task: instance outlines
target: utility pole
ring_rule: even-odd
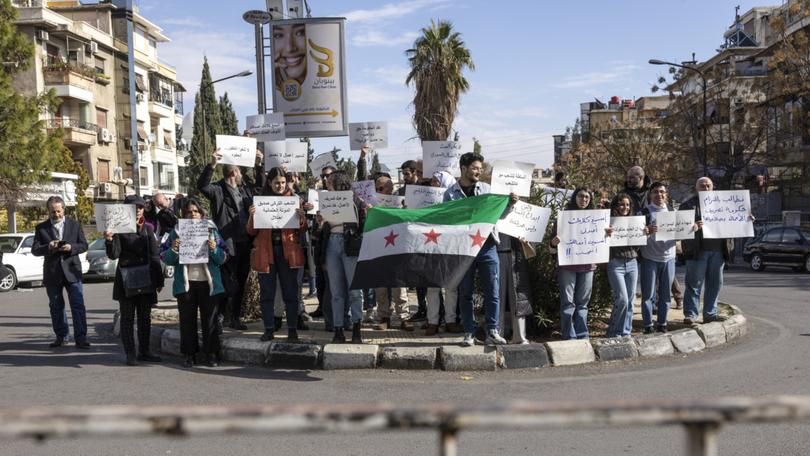
[[[132,0],[112,0],[116,8],[112,13],[113,18],[126,20],[126,41],[128,53],[128,81],[130,116],[130,146],[132,158],[132,167],[133,184],[137,195],[141,195],[139,151],[138,148],[137,99],[135,79],[136,78],[135,67],[134,30],[133,17],[134,13]]]

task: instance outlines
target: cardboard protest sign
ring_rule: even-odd
[[[405,185],[405,204],[407,208],[414,209],[424,208],[432,205],[442,203],[444,195],[447,189],[438,187],[411,185]]]
[[[361,150],[363,146],[367,145],[376,150],[383,149],[388,147],[388,135],[387,122],[373,122],[349,123],[350,150]]]
[[[210,234],[209,220],[179,219],[177,227],[178,235],[180,240],[179,253],[179,258],[180,264],[207,264],[209,259],[209,249],[208,242]]]
[[[403,208],[405,197],[396,195],[387,195],[377,193],[375,196],[377,200],[377,206],[391,208]]]
[[[307,168],[308,146],[306,142],[294,141],[271,141],[265,143],[264,157],[264,169],[267,171],[274,167],[281,167],[290,172],[305,172]]]
[[[620,217],[612,217],[610,223],[613,229],[613,232],[610,237],[610,247],[625,246],[639,246],[646,245],[647,241],[647,234],[645,233],[646,223],[646,218],[643,216],[624,216]]]
[[[255,164],[256,158],[257,143],[256,138],[238,136],[220,135],[216,135],[216,146],[222,155],[219,164],[228,164],[252,168]]]
[[[330,151],[314,157],[310,163],[310,170],[314,176],[320,176],[322,172],[323,168],[328,167],[337,168],[336,163]]]
[[[695,234],[693,228],[694,222],[694,209],[689,210],[660,212],[651,213],[651,218],[658,229],[654,236],[654,241],[667,241],[693,239]]]
[[[253,199],[256,210],[253,217],[254,228],[261,229],[297,229],[300,227],[299,222],[299,217],[296,211],[300,206],[301,202],[299,197],[295,196],[286,197],[264,196],[256,196]]]
[[[133,204],[95,204],[95,215],[97,230],[101,232],[110,231],[117,234],[132,233],[136,233],[136,206]]]
[[[307,214],[314,215],[319,211],[319,192],[313,189],[309,189],[307,195],[307,201],[313,205],[313,209],[307,211]]]
[[[524,163],[505,160],[496,160],[493,164],[491,182],[491,192],[497,194],[502,194],[507,195],[514,192],[517,196],[530,197],[532,182],[532,176],[534,169],[534,164],[530,163]]]
[[[610,219],[610,210],[562,210],[558,214],[557,232],[561,240],[557,247],[558,255],[558,262],[559,266],[601,263],[609,262],[609,239],[606,235],[605,229],[609,227]]]
[[[334,191],[332,192],[324,191],[319,194],[320,215],[330,224],[353,223],[358,223],[353,191]]]
[[[375,182],[372,180],[365,180],[365,181],[352,182],[352,189],[357,197],[366,203],[373,205],[377,205]]]
[[[735,238],[754,237],[753,222],[750,217],[751,211],[750,193],[747,189],[736,191],[724,191],[698,192],[701,213],[703,237],[707,239]]]
[[[248,132],[259,142],[280,141],[285,140],[284,113],[271,113],[269,114],[263,114],[247,116],[246,124]]]
[[[472,146],[466,143],[450,141],[422,141],[423,157],[423,176],[430,176],[439,171],[448,171],[452,176],[456,177],[460,176],[460,170],[459,159],[463,153],[472,152]]]
[[[550,209],[533,205],[518,200],[507,216],[497,222],[496,226],[499,232],[518,238],[522,238],[529,242],[542,242],[551,213]]]

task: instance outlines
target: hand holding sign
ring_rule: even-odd
[[[136,233],[136,206],[133,204],[95,204],[95,214],[97,229],[98,231],[114,233]]]
[[[269,114],[263,114],[248,116],[246,122],[248,133],[259,142],[280,141],[285,141],[285,126],[283,113],[273,113]]]
[[[354,199],[354,193],[351,191],[337,191],[331,192],[325,191],[319,193],[320,214],[325,221],[331,224],[354,223],[358,223]]]
[[[216,146],[222,158],[218,162],[222,164],[228,164],[247,167],[253,167],[255,163],[256,159],[257,142],[255,138],[238,136],[220,135],[216,135]]]
[[[350,150],[359,150],[365,146],[369,146],[373,149],[383,149],[388,147],[387,122],[365,122],[361,123],[349,123],[350,145]]]
[[[463,153],[472,151],[472,146],[465,143],[450,141],[422,141],[423,157],[423,176],[430,176],[439,171],[448,171],[451,175],[456,177],[460,176],[460,170],[459,159]]]
[[[534,166],[532,163],[526,163],[514,162],[506,160],[496,160],[493,164],[491,183],[491,193],[507,195],[513,193],[519,196],[527,197],[530,196]]]
[[[408,209],[418,209],[438,204],[443,202],[443,198],[446,191],[446,188],[414,185],[405,185],[405,204]]]
[[[300,227],[299,215],[297,211],[301,205],[300,198],[296,196],[287,197],[255,196],[254,201],[255,210],[253,217],[254,227],[258,229],[296,229]]]
[[[606,230],[610,226],[610,210],[565,210],[559,212],[557,228],[559,240],[558,251],[558,261],[560,266],[599,263],[605,263],[609,261],[609,240],[606,236]]]
[[[754,237],[753,222],[751,215],[750,191],[746,190],[738,191],[721,191],[699,192],[698,196],[703,224],[702,229],[704,238],[711,239]]]
[[[208,243],[210,231],[208,220],[180,219],[177,226],[179,240],[178,247],[180,260],[180,264],[207,264],[210,250]]]
[[[529,242],[542,242],[551,213],[550,209],[529,204],[524,202],[518,201],[513,207],[511,211],[502,219],[497,222],[497,227],[498,231],[519,239],[524,239]]]

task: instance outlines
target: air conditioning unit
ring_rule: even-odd
[[[148,141],[149,144],[154,143],[156,140],[155,134],[151,133],[147,135]]]
[[[99,129],[98,137],[99,141],[105,143],[109,143],[113,142],[112,135],[108,129],[106,128],[103,128]]]
[[[136,101],[139,102],[143,102],[144,100],[144,95],[141,93],[137,93],[136,96]]]
[[[112,189],[112,187],[111,183],[107,182],[102,182],[104,183],[100,183],[100,187],[99,187],[103,193],[111,193]]]
[[[42,30],[37,30],[36,33],[36,38],[40,40],[41,41],[48,41],[49,39],[49,35],[48,31]]]
[[[98,43],[94,41],[91,41],[89,47],[89,49],[90,53],[94,55],[98,53],[99,48],[98,47]]]

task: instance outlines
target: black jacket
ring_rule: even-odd
[[[248,209],[252,203],[252,197],[258,193],[257,189],[261,189],[264,184],[264,174],[261,166],[256,166],[256,188],[251,189],[243,185],[238,187],[238,191],[241,197],[243,208],[242,213],[239,212],[237,204],[223,179],[215,183],[211,183],[215,167],[209,163],[204,169],[197,182],[197,189],[210,201],[211,217],[227,246],[229,256],[236,256],[235,242],[249,242],[250,240],[246,232],[246,225],[248,217]]]
[[[157,302],[157,289],[163,288],[164,281],[159,254],[159,248],[153,230],[145,224],[138,228],[138,233],[114,234],[112,241],[105,241],[107,257],[119,260],[114,283],[113,294],[113,299],[117,300],[126,299],[121,271],[122,267],[150,264],[151,281],[154,292],[152,296],[152,302]]]
[[[636,210],[636,215],[639,215],[642,209],[648,204],[647,199],[651,184],[651,180],[649,176],[645,176],[644,181],[641,188],[638,189],[629,187],[626,182],[623,192],[628,194],[633,200],[634,206]]]
[[[325,221],[320,229],[314,229],[312,234],[313,250],[313,254],[316,264],[321,265],[325,265],[327,248],[331,232],[331,225]],[[344,228],[348,225],[357,225],[357,230],[362,239],[362,234],[367,213],[364,203],[355,196],[354,200],[357,210],[358,220],[359,224],[344,224]],[[348,255],[352,257],[357,255]]]
[[[695,260],[703,250],[703,230],[698,230],[695,234],[694,239],[682,240],[682,253],[685,260]],[[684,210],[695,209],[695,222],[702,219],[699,202],[697,196],[693,196],[681,204],[678,210]],[[724,259],[728,263],[733,262],[732,253],[734,249],[734,239],[721,239],[722,243],[722,251]]]
[[[527,317],[533,313],[531,301],[532,299],[531,280],[528,261],[524,254],[520,240],[508,235],[499,232],[500,241],[497,248],[499,258],[500,300],[502,307],[507,303],[515,306],[515,312],[517,317]]]
[[[87,251],[88,245],[80,223],[74,220],[65,218],[62,240],[71,245],[71,252],[52,252],[48,246],[51,241],[58,239],[57,233],[50,220],[46,220],[36,226],[32,254],[44,257],[43,266],[43,282],[45,286],[58,286],[65,282],[72,283],[82,281],[82,267],[78,255]]]

